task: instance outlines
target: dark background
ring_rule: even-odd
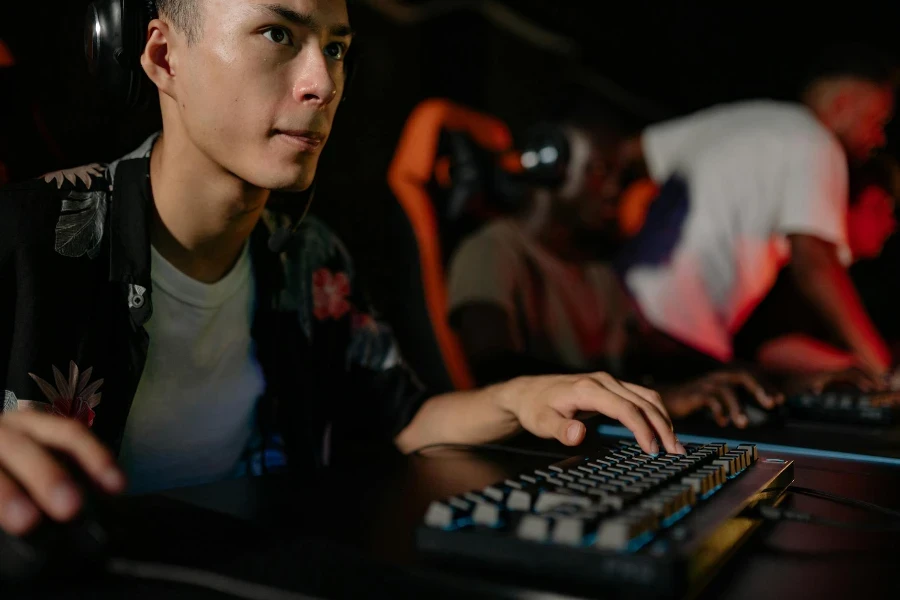
[[[353,252],[378,304],[389,304],[394,228],[384,175],[405,117],[420,100],[432,96],[445,96],[502,117],[517,133],[533,122],[573,112],[599,111],[616,116],[629,128],[723,101],[749,97],[791,97],[801,67],[823,46],[848,41],[865,42],[899,56],[900,3],[887,1],[822,2],[610,2],[598,0],[505,0],[505,5],[546,30],[571,38],[577,50],[565,57],[529,45],[472,11],[454,13],[421,25],[400,25],[360,1],[352,12],[361,67],[322,160],[315,211],[339,232]],[[6,41],[19,63],[13,73],[0,76],[0,121],[10,145],[3,154],[15,180],[88,162],[112,160],[133,148],[158,126],[158,114],[116,115],[96,111],[96,94],[88,79],[82,52],[82,21],[87,0],[33,1],[4,0],[0,5],[0,38]],[[897,154],[900,127],[890,126],[891,151]],[[48,147],[35,133],[42,126],[56,142]],[[31,116],[36,106],[44,119],[41,125]],[[408,5],[435,4],[441,0],[419,0]]]

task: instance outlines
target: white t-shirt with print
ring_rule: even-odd
[[[847,161],[838,140],[803,105],[763,100],[717,106],[647,128],[641,138],[651,177],[660,184],[676,174],[687,183],[689,208],[677,243],[669,258],[660,264],[635,266],[627,271],[625,281],[647,319],[656,327],[691,346],[725,362],[732,357],[731,337],[774,283],[778,271],[789,258],[788,234],[807,234],[835,244],[844,260],[850,259],[846,236],[847,184]]]

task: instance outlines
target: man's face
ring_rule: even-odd
[[[581,229],[592,231],[607,230],[611,222],[615,221],[617,214],[616,202],[620,191],[618,173],[607,156],[597,147],[585,132],[571,129],[568,133],[570,148],[570,157],[566,178],[558,193],[558,203],[569,209],[576,221],[573,225]]]
[[[848,211],[848,237],[851,251],[855,259],[872,259],[880,255],[884,245],[896,229],[895,208],[895,200],[887,191],[880,187],[873,185],[864,188]]]
[[[864,160],[875,150],[883,146],[886,142],[885,127],[892,117],[894,96],[890,88],[863,81],[849,81],[844,84],[842,91],[835,96],[831,107],[832,117],[831,122],[832,128],[852,158],[858,160]]]
[[[311,184],[343,92],[344,80],[344,57],[349,48],[351,37],[345,0],[198,0],[198,9],[202,10],[201,27],[194,44],[180,43],[170,62],[174,74],[178,116],[191,140],[218,165],[254,186],[270,189],[303,190]]]

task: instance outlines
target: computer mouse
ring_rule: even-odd
[[[741,405],[743,411],[748,420],[748,424],[747,427],[757,427],[765,425],[772,420],[775,416],[774,412],[767,410],[755,403],[745,403]]]
[[[20,537],[11,535],[0,530],[0,583],[18,583],[77,575],[82,578],[86,572],[100,568],[108,556],[112,536],[107,507],[113,500],[91,483],[87,477],[73,461],[61,459],[77,484],[82,489],[83,507],[75,519],[66,523],[58,523],[46,516],[32,532]]]

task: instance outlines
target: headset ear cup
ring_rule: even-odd
[[[155,3],[151,0],[95,0],[87,9],[85,28],[85,51],[89,71],[94,78],[99,91],[109,108],[132,110],[145,104],[149,99],[151,86],[140,64],[140,57],[145,46],[147,26],[155,14]]]
[[[562,127],[550,124],[542,124],[531,128],[526,135],[522,147],[521,160],[524,177],[527,183],[544,187],[558,187],[564,182],[569,161],[570,151],[568,137]]]

